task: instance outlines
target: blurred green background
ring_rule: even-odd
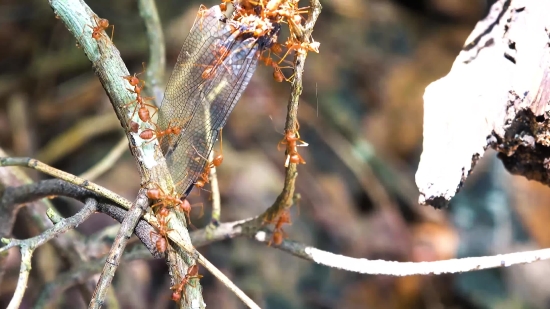
[[[490,0],[428,0],[416,1],[334,0],[321,2],[324,7],[312,37],[321,43],[319,54],[309,53],[305,66],[304,89],[299,112],[300,134],[310,147],[299,149],[308,164],[298,166],[297,192],[301,194],[299,212],[293,208],[293,225],[285,229],[290,238],[331,252],[361,258],[407,261],[430,261],[460,257],[490,255],[550,246],[549,211],[550,189],[507,173],[493,153],[487,153],[449,209],[439,210],[418,206],[414,175],[422,148],[422,94],[427,84],[445,75],[476,22],[487,12]],[[46,0],[0,1],[0,147],[12,156],[34,156],[70,173],[81,174],[106,155],[124,135],[108,99],[77,42],[54,15]],[[198,249],[264,308],[550,308],[550,266],[547,262],[458,275],[398,277],[359,275],[316,265],[247,239],[231,239]],[[271,69],[260,66],[224,129],[224,163],[218,170],[222,200],[222,222],[257,216],[271,204],[282,188],[284,176],[284,153],[276,150],[282,135],[290,84],[274,82]],[[119,268],[113,285],[123,308],[173,308],[166,265],[160,260],[126,262]],[[87,2],[97,14],[115,24],[114,42],[131,72],[141,72],[141,63],[149,58],[144,26],[135,0],[108,1],[98,0]],[[157,1],[167,44],[167,79],[201,2],[165,0]],[[44,285],[68,269],[49,245],[36,252],[30,282],[22,308],[30,308]],[[97,182],[133,201],[140,183],[133,157],[128,152]],[[209,308],[244,308],[240,301],[213,277],[201,269],[205,301]],[[0,288],[0,308],[6,307],[15,287],[19,265],[16,249],[10,257],[10,267]],[[111,218],[99,213],[77,228],[87,236],[115,223]],[[83,308],[88,304],[74,287],[59,297],[60,308]],[[192,202],[204,202],[206,215],[192,220],[199,229],[207,224],[211,207],[207,192],[191,197]],[[38,234],[21,213],[13,234],[20,238]],[[82,206],[63,198],[53,201],[66,216],[76,212]],[[50,145],[65,132],[74,134],[61,146]],[[45,177],[28,171],[35,180]],[[218,4],[210,0],[205,6]]]

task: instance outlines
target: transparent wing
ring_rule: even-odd
[[[200,9],[188,36],[184,42],[171,76],[167,84],[162,104],[159,113],[158,125],[164,130],[168,127],[168,122],[177,120],[179,123],[171,123],[171,125],[185,125],[185,121],[190,119],[194,111],[194,104],[190,102],[193,97],[196,96],[197,88],[210,80],[202,78],[206,64],[214,62],[216,58],[216,42],[231,37],[231,29],[222,21],[225,17],[220,11],[217,5],[208,10]]]
[[[162,147],[170,172],[177,187],[177,194],[188,194],[194,184],[206,166],[208,157],[221,129],[225,124],[229,115],[245,89],[256,68],[257,62],[256,52],[258,48],[257,40],[252,38],[246,39],[237,39],[239,32],[223,22],[214,14],[203,16],[200,21],[196,20],[190,34],[186,40],[178,58],[178,62],[168,84],[164,100],[159,113],[159,127],[164,130],[169,126],[179,122],[183,127],[182,133],[176,137],[163,139]]]

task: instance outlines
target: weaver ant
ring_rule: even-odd
[[[160,207],[159,214],[163,211],[167,211],[167,208],[173,207],[184,213],[187,216],[189,224],[191,224],[190,218],[190,214],[192,207],[199,206],[201,207],[201,216],[203,212],[203,204],[196,205],[192,205],[185,199],[182,200],[178,197],[171,194],[165,194],[163,190],[157,185],[157,188],[147,190],[147,196],[149,199],[158,201],[157,203],[152,205],[151,208]]]
[[[110,27],[112,27],[111,41],[112,41],[114,33],[114,25],[109,25],[109,21],[106,19],[100,18],[96,15],[93,16],[96,25],[95,27],[88,25],[85,26],[92,28],[92,38],[96,40],[100,39],[103,33],[104,32],[101,31],[106,30]]]
[[[201,158],[207,161],[207,163],[203,171],[199,176],[202,179],[198,179],[195,183],[195,186],[199,188],[203,188],[205,184],[209,183],[209,175],[212,168],[218,167],[222,164],[223,160],[223,144],[222,129],[220,129],[220,152],[216,155],[212,161],[210,161],[199,153],[197,149],[193,146],[194,150],[199,156]]]
[[[155,98],[153,97],[143,97],[139,95],[137,95],[136,99],[129,103],[123,106],[123,108],[127,107],[135,103],[137,103],[137,105],[130,119],[132,119],[136,112],[137,110],[140,120],[144,122],[147,122],[157,113],[158,109],[155,105],[145,103],[146,100],[151,100]],[[155,111],[152,116],[151,116],[149,111],[147,107],[151,107],[151,108],[155,109]]]
[[[304,147],[309,145],[307,143],[300,139],[298,132],[299,124],[296,125],[296,130],[285,130],[285,134],[283,139],[278,143],[277,147],[280,152],[280,145],[286,145],[286,151],[287,157],[285,161],[285,167],[288,167],[289,163],[300,164],[306,164],[305,160],[301,156],[298,152],[297,147]],[[298,144],[299,141],[302,144]]]
[[[149,104],[145,103],[145,100],[151,100],[155,98],[151,97],[141,97],[141,91],[145,85],[144,81],[137,77],[145,72],[145,63],[142,63],[143,71],[139,73],[133,73],[135,74],[121,77],[128,81],[130,85],[134,87],[134,89],[127,88],[128,90],[136,94],[136,99],[133,101],[123,106],[123,107],[127,107],[135,102],[137,102],[138,105],[134,111],[131,117],[132,119],[137,109],[139,119],[140,118],[144,122],[148,122],[152,118],[147,107],[148,106],[155,109],[154,116],[158,110],[156,106]]]
[[[185,300],[186,299],[186,295],[187,294],[183,293],[183,290],[188,283],[194,287],[196,285],[190,282],[190,280],[194,278],[199,279],[203,277],[202,275],[198,274],[198,264],[197,266],[196,264],[189,267],[186,274],[179,284],[174,285],[174,286],[170,288],[175,291],[172,294],[172,300],[178,303],[181,299],[182,294]]]
[[[285,224],[292,224],[290,214],[287,209],[285,211],[281,213],[277,220],[278,221],[274,221],[266,222],[270,224],[275,222],[275,226],[273,232],[272,237],[268,243],[268,246],[271,246],[271,243],[274,243],[276,245],[280,245],[287,236],[287,235],[281,227]]]
[[[213,77],[220,65],[221,65],[226,69],[228,73],[231,73],[230,69],[222,62],[228,57],[229,53],[229,49],[227,47],[223,46],[219,46],[218,49],[213,50],[214,55],[215,59],[213,60],[213,64],[209,65],[203,65],[199,64],[196,66],[202,66],[206,69],[202,72],[201,77],[204,79],[209,79]]]
[[[290,40],[290,39],[286,41],[284,45],[287,49],[287,51],[280,62],[279,63],[284,59],[285,59],[288,54],[291,50],[295,50],[300,54],[304,54],[308,52],[306,51],[312,51],[318,53],[319,53],[319,49],[320,43],[315,41],[311,42],[312,43],[303,42],[299,42],[295,40]]]
[[[167,225],[170,219],[166,219],[169,213],[169,209],[162,207],[156,216],[158,221],[159,227],[158,225],[159,232],[151,231],[150,234],[151,241],[154,233],[158,238],[155,243],[156,248],[159,253],[164,253],[167,248],[167,234],[173,229],[168,229]]]
[[[141,91],[145,85],[144,81],[139,79],[138,76],[144,73],[146,69],[145,68],[145,62],[142,63],[143,69],[143,71],[139,73],[135,73],[132,75],[122,76],[122,78],[126,79],[129,83],[130,85],[134,87],[134,89],[129,89],[128,87],[128,90],[138,95],[138,96],[141,95]]]
[[[154,140],[153,137],[157,138],[159,143],[161,143],[163,138],[167,135],[170,140],[170,135],[176,135],[176,136],[180,134],[182,129],[181,126],[171,126],[171,120],[168,124],[168,128],[165,130],[160,130],[156,124],[154,124],[156,128],[155,130],[151,129],[146,129],[141,132],[139,136],[143,139],[146,140],[150,140],[146,143],[152,142]]]

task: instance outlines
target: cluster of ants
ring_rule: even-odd
[[[284,44],[276,43],[276,33],[268,50],[258,52],[258,59],[274,69],[273,77],[278,82],[291,81],[292,77],[286,78],[282,72],[280,65],[292,50],[302,54],[308,51],[318,52],[319,43],[314,41],[307,43],[303,42],[302,14],[306,13],[306,8],[298,8],[298,0],[223,0],[219,6],[222,11],[226,11],[228,3],[233,3],[234,9],[232,20],[239,23],[248,25],[247,31],[257,38],[270,34],[278,24],[288,23],[290,31],[290,36]],[[185,197],[181,198],[173,192],[166,194],[157,184],[156,188],[148,189],[147,195],[149,199],[157,202],[151,206],[158,222],[158,232],[152,231],[150,235],[152,241],[155,234],[155,246],[158,252],[165,253],[168,247],[168,233],[172,230],[168,228],[170,210],[174,209],[184,213],[190,222],[190,212],[192,207]],[[152,117],[158,112],[158,108],[151,104],[145,103],[153,97],[142,97],[141,93],[146,83],[137,77],[145,72],[145,65],[143,65],[143,71],[139,73],[122,77],[134,88],[127,89],[136,95],[136,99],[127,104],[123,108],[135,107],[130,120],[136,114],[142,122],[151,124],[155,129],[148,128],[141,131],[139,135],[143,140],[153,141],[156,137],[159,141],[168,135],[177,135],[181,133],[182,126],[168,126],[167,130],[162,130],[152,121]],[[297,123],[294,130],[286,130],[283,139],[276,145],[279,150],[282,145],[286,146],[286,153],[285,168],[291,163],[296,164],[306,164],[296,147],[309,145],[299,137],[299,127]],[[274,224],[273,234],[267,246],[282,244],[286,234],[282,228],[284,224],[291,224],[290,213],[286,210],[270,221],[264,221],[264,224]],[[220,135],[220,152],[211,162],[200,156],[208,162],[194,185],[201,190],[209,182],[210,170],[221,165],[223,158],[221,133]],[[181,299],[181,295],[185,296],[183,290],[187,284],[191,284],[190,280],[194,278],[200,279],[197,265],[192,265],[180,282],[170,288],[174,291],[171,298],[178,303]],[[111,42],[114,32],[114,26],[109,24],[108,20],[94,16],[95,26],[89,26],[92,30],[92,38],[98,40],[107,35],[103,32],[112,26]],[[230,52],[221,46],[216,61],[223,62]],[[139,123],[129,120],[128,127],[130,131],[137,134],[140,128]],[[202,74],[202,78],[206,79],[212,76],[215,65],[207,68]],[[284,47],[288,50],[277,62],[271,58],[272,54],[278,55],[282,53]],[[201,5],[198,16],[204,16],[207,8]],[[149,108],[154,109],[154,114],[150,114]],[[267,57],[262,54],[268,52]]]
[[[301,54],[307,53],[309,51],[318,53],[320,44],[312,40],[312,42],[303,42],[303,23],[306,21],[302,15],[308,13],[308,7],[300,8],[298,6],[299,0],[222,0],[220,7],[222,11],[226,11],[228,2],[233,4],[234,10],[232,19],[243,24],[248,25],[247,31],[257,38],[271,34],[281,24],[287,24],[290,31],[290,35],[284,44],[277,43],[276,35],[273,39],[269,49],[261,53],[269,52],[267,56],[259,54],[259,60],[263,62],[266,66],[270,66],[274,68],[273,78],[278,82],[285,80],[290,82],[293,76],[286,78],[280,69],[285,68],[292,68],[288,66],[282,67],[278,66],[284,62],[289,53],[293,50]],[[274,61],[271,56],[273,54],[278,55],[282,53],[284,47],[288,50],[278,61]]]

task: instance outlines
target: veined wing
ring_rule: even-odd
[[[221,128],[225,125],[228,117],[250,80],[256,67],[258,44],[255,38],[244,39],[241,30],[226,23],[220,18],[221,12],[215,6],[209,14],[197,20],[180,53],[177,64],[168,84],[164,100],[159,113],[159,125],[162,130],[180,121],[184,122],[182,133],[177,137],[163,140],[162,147],[178,194],[188,193],[206,166],[208,157]]]

